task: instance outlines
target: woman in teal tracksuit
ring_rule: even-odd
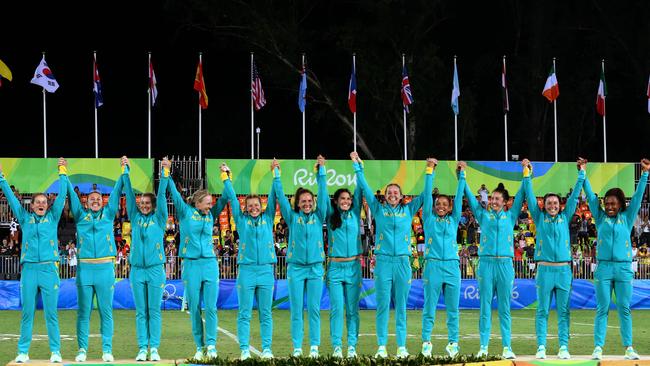
[[[640,359],[632,344],[632,322],[630,304],[632,293],[632,283],[634,276],[631,268],[632,256],[632,247],[630,243],[630,234],[639,211],[646,186],[650,169],[650,161],[642,158],[641,163],[642,173],[635,192],[628,206],[626,208],[624,192],[619,188],[612,188],[605,193],[604,202],[604,210],[600,205],[598,198],[594,193],[588,179],[585,180],[584,188],[592,215],[595,219],[598,234],[597,255],[597,266],[594,277],[594,285],[596,290],[597,306],[594,328],[594,335],[595,347],[591,358],[600,360],[602,356],[602,348],[605,342],[606,330],[612,290],[614,290],[619,317],[622,342],[625,349],[625,359]]]
[[[274,174],[273,186],[279,202],[282,215],[289,226],[289,244],[287,256],[288,269],[287,274],[291,315],[291,335],[294,349],[293,356],[298,357],[302,355],[303,328],[303,300],[306,290],[309,321],[310,357],[318,357],[320,341],[320,303],[322,295],[324,270],[323,265],[325,258],[322,227],[325,221],[329,197],[324,184],[325,176],[324,159],[319,155],[317,166],[317,178],[319,182],[318,195],[318,203],[314,209],[314,198],[313,193],[306,189],[300,188],[296,191],[293,208],[284,194],[280,177],[279,163],[273,160]]]
[[[455,357],[459,351],[458,343],[459,339],[459,305],[461,282],[457,239],[457,231],[462,212],[462,207],[465,182],[464,166],[459,163],[459,171],[458,184],[452,210],[451,198],[445,195],[438,195],[435,202],[435,209],[431,193],[434,179],[434,171],[438,161],[434,159],[428,159],[425,180],[422,215],[424,224],[425,244],[423,279],[424,287],[424,305],[422,323],[422,354],[427,357],[432,355],[431,333],[434,325],[436,308],[441,290],[443,293],[447,316],[448,343],[446,351],[450,357]]]
[[[344,317],[346,321],[348,346],[347,358],[357,357],[356,349],[359,326],[359,302],[362,283],[359,257],[362,253],[360,234],[362,199],[361,189],[358,184],[353,197],[347,188],[338,189],[334,194],[331,204],[327,206],[328,256],[327,284],[331,308],[330,317],[330,334],[333,347],[333,357],[342,358],[342,340]],[[324,179],[318,181],[326,191],[326,183]]]
[[[376,222],[376,243],[374,251],[376,262],[374,274],[377,304],[376,326],[378,349],[374,357],[381,358],[387,357],[386,349],[390,303],[393,296],[395,308],[397,348],[397,358],[405,358],[409,356],[406,346],[406,308],[412,275],[410,262],[411,250],[411,225],[413,217],[422,205],[422,195],[413,199],[409,204],[403,204],[400,186],[391,182],[385,189],[386,203],[380,203],[374,195],[374,190],[369,187],[363,172],[363,165],[356,152],[351,152],[351,157],[357,180],[357,184],[361,186],[364,195]]]
[[[23,363],[29,360],[28,353],[32,337],[33,320],[36,308],[38,291],[41,293],[51,355],[50,362],[62,362],[60,351],[60,337],[57,313],[59,281],[58,265],[59,261],[58,248],[57,228],[65,202],[67,191],[67,180],[65,162],[60,159],[59,166],[59,193],[52,206],[48,208],[48,202],[46,194],[37,194],[32,197],[31,212],[26,211],[15,196],[2,173],[2,169],[0,165],[0,187],[7,199],[9,205],[22,230],[22,241],[20,262],[22,266],[21,270],[20,291],[22,310],[20,338],[18,342],[18,353],[15,363]]]
[[[119,208],[119,201],[123,184],[122,178],[118,178],[106,206],[104,206],[101,193],[96,191],[90,192],[87,197],[87,208],[83,207],[70,181],[68,179],[68,195],[70,199],[70,208],[73,215],[77,231],[78,250],[77,254],[79,261],[76,280],[78,296],[77,333],[79,351],[75,358],[76,362],[85,362],[87,357],[89,325],[93,301],[93,295],[97,295],[97,301],[101,322],[100,330],[102,335],[102,359],[106,362],[113,362],[112,348],[113,326],[113,319],[112,315],[115,274],[114,262],[117,254],[113,228],[115,216]]]
[[[219,273],[216,256],[213,248],[212,233],[214,218],[218,216],[227,203],[227,197],[223,196],[212,207],[212,197],[207,190],[198,190],[192,196],[192,204],[187,203],[178,191],[171,177],[168,184],[168,189],[175,208],[177,217],[180,223],[180,229],[181,241],[178,255],[183,259],[182,266],[182,276],[184,287],[184,295],[187,301],[196,349],[194,359],[200,360],[206,356],[210,358],[217,358],[216,346],[218,321],[217,314],[217,302],[219,290]],[[205,333],[201,312],[201,295],[203,295],[203,304],[205,308]]]
[[[149,360],[154,361],[160,361],[158,350],[160,343],[162,321],[160,307],[166,278],[164,269],[165,257],[163,241],[168,215],[166,194],[169,177],[169,161],[165,158],[162,163],[163,168],[161,172],[157,198],[153,193],[145,193],[140,197],[139,208],[136,204],[136,198],[132,189],[129,171],[128,159],[123,158],[123,163],[126,167],[122,176],[126,198],[126,207],[132,230],[132,240],[129,257],[130,268],[130,281],[136,308],[136,331],[139,350],[135,361],[146,361],[148,357],[148,347],[150,347]]]
[[[536,235],[535,261],[537,265],[536,284],[538,304],[536,314],[536,330],[538,347],[535,358],[546,359],[547,322],[552,297],[555,295],[558,318],[558,331],[560,348],[558,354],[559,359],[570,359],[570,354],[568,348],[570,316],[570,298],[573,275],[569,264],[571,260],[571,249],[569,225],[576,209],[580,193],[585,179],[584,162],[580,159],[578,163],[579,171],[577,181],[566,203],[565,209],[560,211],[560,196],[554,193],[549,193],[544,196],[544,208],[540,210],[538,206],[536,197],[533,191],[531,173],[523,179],[529,212],[537,228]],[[529,166],[530,162],[526,158],[521,162],[525,166]]]
[[[511,348],[511,329],[510,304],[514,279],[513,256],[514,256],[513,229],[520,213],[524,197],[521,187],[515,197],[512,207],[508,210],[503,210],[509,198],[508,191],[499,187],[492,192],[489,209],[483,208],[476,199],[468,185],[465,185],[465,195],[468,199],[469,205],[481,228],[479,256],[479,265],[477,273],[480,299],[480,317],[479,322],[480,344],[479,356],[487,355],[490,335],[492,312],[492,300],[495,288],[496,292],[503,348],[502,358],[512,359],[516,357]],[[524,177],[530,172],[525,168]]]
[[[272,185],[268,198],[267,210],[262,211],[261,200],[257,195],[246,196],[245,205],[246,212],[242,213],[231,180],[229,168],[223,164],[221,178],[224,183],[224,195],[228,197],[239,236],[237,292],[239,307],[237,322],[237,332],[241,353],[240,360],[250,359],[249,341],[250,337],[250,322],[254,299],[256,299],[260,316],[260,333],[262,341],[262,359],[268,359],[273,358],[271,347],[273,326],[272,309],[274,282],[274,266],[277,261],[275,253],[273,232],[276,204],[275,192]]]

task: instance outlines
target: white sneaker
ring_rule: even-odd
[[[480,346],[480,349],[478,353],[477,352],[477,357],[484,357],[488,356],[488,346]]]
[[[80,348],[75,358],[75,362],[85,362],[87,358],[87,354],[85,349],[81,348]]]
[[[516,357],[516,356],[512,350],[511,347],[503,347],[502,357],[505,359],[515,359]]]
[[[141,348],[136,356],[135,360],[139,362],[143,361],[147,361],[147,349],[145,348]]]
[[[624,357],[624,359],[629,360],[639,360],[640,358],[639,354],[634,350],[632,346],[628,346],[626,349]]]
[[[104,352],[102,356],[102,360],[105,362],[110,362],[110,363],[114,362],[114,358],[111,352]]]
[[[558,358],[563,359],[570,359],[571,357],[570,352],[569,354],[568,347],[566,346],[561,346],[558,353]]]
[[[311,358],[318,358],[319,356],[319,347],[315,345],[313,345],[310,347],[310,351],[309,356]]]
[[[161,359],[160,354],[159,356],[158,349],[156,348],[151,348],[150,351],[150,358],[148,358],[152,361],[160,361]]]
[[[217,351],[215,346],[213,345],[209,345],[207,348],[207,350],[206,354],[207,358],[217,358]]]
[[[388,356],[387,351],[385,346],[379,346],[377,351],[374,357],[377,358],[387,358]]]
[[[193,357],[193,359],[198,360],[202,360],[204,358],[204,354],[201,347],[197,347],[196,351]]]
[[[15,359],[15,363],[24,363],[28,361],[29,361],[29,357],[27,353],[19,353]]]
[[[261,359],[273,359],[274,357],[273,353],[272,353],[271,349],[267,348],[263,350],[261,355]]]
[[[340,346],[335,346],[333,352],[332,357],[337,358],[343,358],[342,347]]]
[[[425,357],[431,357],[432,353],[432,343],[427,341],[422,343],[422,347],[421,354]]]
[[[407,347],[398,347],[396,354],[396,358],[401,359],[405,359],[409,357],[409,354],[406,348]]]
[[[61,352],[52,352],[51,355],[50,359],[50,363],[62,363],[62,357],[60,353]]]
[[[449,357],[453,358],[457,356],[459,352],[459,348],[458,343],[454,342],[451,342],[450,344],[449,342],[445,349]]]
[[[592,353],[592,354],[591,358],[594,360],[602,360],[602,347],[598,346],[597,345]]]
[[[302,348],[294,348],[292,355],[292,357],[302,357],[303,355],[303,353]]]
[[[240,360],[244,361],[245,360],[249,359],[251,356],[250,351],[248,350],[242,350],[240,356]]]
[[[356,358],[357,356],[357,354],[355,346],[348,346],[347,353],[347,358]]]
[[[536,359],[546,359],[546,349],[544,345],[539,345],[535,355]]]

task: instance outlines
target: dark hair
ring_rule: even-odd
[[[607,198],[607,197],[611,196],[615,197],[618,201],[620,205],[620,212],[621,212],[625,211],[626,207],[625,193],[619,188],[611,188],[606,192],[604,198],[604,202]]]
[[[390,183],[386,185],[384,195],[386,196],[389,187],[394,186],[398,188],[402,197],[400,200],[399,204],[401,204],[402,203],[404,198],[402,194],[402,190],[400,185],[396,183]]]
[[[446,199],[451,207],[452,202],[451,198],[447,195],[441,194],[439,194],[435,196],[434,206],[435,204],[435,202],[441,198]]]
[[[250,194],[245,197],[245,202],[247,206],[247,204],[248,200],[253,199],[259,200],[258,201],[260,205],[260,209],[262,205],[261,197],[258,195],[254,194]],[[275,208],[276,207],[272,208],[275,209]],[[268,207],[267,208],[268,210]]]
[[[544,205],[545,205],[547,199],[551,197],[556,197],[561,203],[561,199],[559,195],[555,193],[550,192],[543,196],[543,201]],[[543,205],[542,210],[541,208],[542,212],[546,212],[545,210],[545,206],[544,206]]]
[[[341,194],[347,192],[351,196],[352,196],[351,192],[346,188],[340,188],[335,192],[332,200],[331,201],[331,205],[333,209],[333,214],[330,218],[330,225],[332,230],[336,230],[337,228],[341,227],[342,223],[341,214],[340,210],[338,208],[338,200]],[[353,205],[349,208],[352,209]]]
[[[503,197],[504,201],[507,202],[510,198],[508,191],[503,185],[502,183],[498,183],[500,184],[491,192],[494,193],[500,193]]]
[[[142,194],[141,198],[147,197],[150,201],[152,206],[152,211],[156,209],[157,205],[156,196],[152,193],[148,192]]]
[[[312,197],[312,201],[314,199],[314,195],[310,190],[300,187],[296,190],[294,197],[294,210],[295,212],[299,212],[300,208],[299,207],[299,200],[301,195],[305,193],[309,193]]]

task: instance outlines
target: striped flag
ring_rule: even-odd
[[[559,87],[555,71],[555,67],[552,66],[546,81],[542,94],[545,97],[551,102],[557,99],[559,95]]]
[[[508,113],[509,111],[509,100],[507,87],[506,78],[506,73],[505,56],[504,58],[502,70],[502,89],[503,103],[503,107],[504,113]]]
[[[299,91],[298,102],[299,110],[303,113],[305,112],[306,102],[307,83],[306,74],[306,67],[303,63],[303,67],[301,73],[301,79],[299,87]]]
[[[649,78],[647,90],[648,104],[648,113],[650,113],[650,76]]]
[[[95,96],[95,107],[98,108],[102,106],[103,104],[102,88],[97,65],[96,56],[94,56],[93,65],[94,70],[93,81],[93,92]]]
[[[414,104],[414,99],[412,95],[411,88],[407,71],[405,64],[403,67],[402,80],[401,95],[403,103],[403,107],[408,114],[409,112],[409,105]]]
[[[460,92],[458,76],[456,63],[454,60],[453,88],[452,90],[451,101],[451,106],[453,111],[455,115],[459,115],[459,100]]]
[[[349,84],[348,103],[350,110],[352,113],[356,113],[356,101],[357,93],[356,76],[356,72],[354,62],[353,63],[352,71]]]
[[[157,90],[157,83],[152,62],[150,60],[149,65],[149,88],[151,100],[151,106],[154,106],[157,98],[158,93]],[[206,103],[207,101],[207,96],[206,98]]]
[[[599,84],[597,95],[596,103],[596,107],[597,111],[601,116],[605,116],[605,100],[607,93],[606,83],[605,80],[604,69],[602,69]]]
[[[194,88],[199,94],[199,103],[202,109],[207,109],[208,105],[208,98],[204,79],[202,69],[202,61],[200,58],[197,68],[194,84]]]
[[[258,70],[256,65],[253,61],[253,70],[251,82],[251,92],[254,106],[256,111],[258,111],[265,106],[266,102],[262,85]]]

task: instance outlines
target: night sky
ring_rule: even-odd
[[[595,161],[602,161],[602,121],[595,114],[595,99],[601,58],[605,58],[608,87],[608,161],[636,161],[649,154],[650,119],[645,93],[650,72],[650,1],[549,1],[536,4],[512,0],[486,2],[460,1],[287,1],[192,1],[101,2],[87,7],[50,3],[46,10],[37,4],[11,5],[0,14],[0,58],[13,70],[13,83],[3,79],[0,89],[0,122],[4,131],[0,151],[2,157],[42,157],[42,88],[29,83],[43,52],[60,86],[56,93],[47,95],[48,156],[94,157],[92,70],[92,52],[96,50],[104,94],[104,106],[99,109],[100,157],[147,157],[147,51],[151,51],[158,84],[158,100],[153,112],[153,155],[198,155],[197,93],[192,89],[199,51],[203,52],[209,107],[203,114],[204,157],[243,158],[250,157],[250,52],[254,50],[268,104],[256,117],[256,125],[262,128],[261,158],[301,158],[301,117],[297,105],[300,53],[306,52],[311,77],[318,79],[335,107],[324,104],[325,97],[311,83],[308,88],[307,122],[307,158],[314,158],[319,152],[332,159],[344,159],[352,149],[351,136],[336,113],[352,118],[346,104],[352,52],[357,52],[359,132],[376,159],[402,159],[401,103],[398,95],[401,78],[401,51],[406,53],[415,104],[410,116],[416,129],[411,157],[453,159],[453,115],[449,106],[453,55],[458,55],[461,90],[461,160],[503,160],[503,119],[500,86],[501,57],[507,54],[511,109],[509,134],[511,153],[537,160],[553,160],[552,106],[540,95],[553,57],[558,57],[560,160],[570,161],[580,154]],[[280,50],[275,50],[264,35],[276,35]],[[292,63],[288,66],[279,53]]]

